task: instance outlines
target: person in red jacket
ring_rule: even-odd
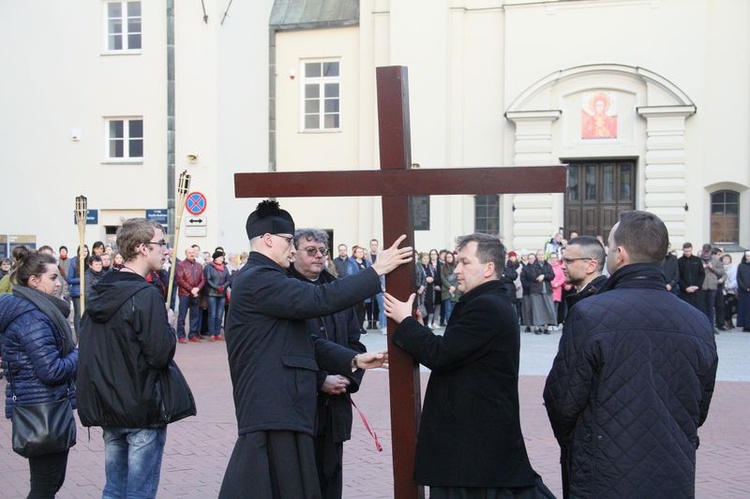
[[[185,259],[177,262],[175,278],[177,283],[179,303],[178,307],[177,334],[179,343],[188,343],[185,333],[185,322],[188,311],[190,315],[189,342],[200,342],[201,315],[200,304],[200,293],[205,284],[205,279],[202,266],[196,260],[198,250],[192,247],[185,249]]]

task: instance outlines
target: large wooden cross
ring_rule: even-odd
[[[410,136],[407,68],[402,66],[377,67],[377,90],[381,170],[302,172],[235,173],[235,197],[316,197],[339,196],[382,196],[383,242],[389,244],[402,234],[408,234],[404,245],[413,245],[413,231],[408,199],[410,195],[438,195],[564,192],[566,187],[566,166],[427,169],[412,169]],[[399,499],[424,498],[424,489],[415,484],[413,478],[416,438],[421,408],[419,367],[413,358],[391,344],[389,339],[389,375],[394,484],[394,498]],[[415,289],[413,264],[403,266],[387,276],[388,292],[404,300]],[[389,337],[396,325],[388,320]]]

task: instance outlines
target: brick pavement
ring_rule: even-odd
[[[160,484],[159,498],[216,498],[236,435],[231,389],[224,343],[205,343],[178,345],[177,360],[193,388],[198,408],[198,416],[170,425]],[[735,499],[750,497],[750,419],[746,416],[750,401],[750,373],[746,361],[750,356],[750,335],[734,332],[717,337],[720,355],[719,381],[707,422],[700,431],[701,446],[698,452],[697,497]],[[354,398],[379,435],[385,449],[378,454],[370,437],[355,414],[352,440],[345,445],[345,479],[344,498],[349,499],[386,499],[392,497],[391,451],[387,373],[378,369],[366,374],[362,389]],[[532,464],[555,494],[559,494],[558,452],[541,401],[545,373],[555,352],[559,334],[548,336],[523,335],[520,390],[522,425]],[[79,427],[78,445],[71,450],[66,481],[57,497],[62,499],[100,497],[103,484],[103,446],[100,429],[89,430]],[[3,418],[0,422],[0,480],[3,498],[22,498],[28,491],[28,464],[10,450],[10,422]],[[382,348],[386,341],[382,335],[371,333],[363,338],[370,350]],[[425,383],[429,373],[422,372],[422,379]]]

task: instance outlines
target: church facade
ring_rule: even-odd
[[[441,0],[397,1],[265,0],[252,2],[190,4],[182,2],[101,2],[100,6],[53,7],[58,18],[43,21],[52,40],[74,15],[80,26],[61,47],[50,46],[48,52],[25,49],[1,56],[16,77],[2,83],[2,100],[12,123],[0,139],[12,154],[3,161],[7,177],[23,186],[32,170],[46,180],[40,201],[21,217],[4,219],[0,233],[36,235],[40,244],[73,243],[76,233],[71,214],[75,196],[84,193],[98,213],[98,223],[88,227],[87,240],[105,239],[121,218],[170,208],[171,183],[183,169],[192,174],[192,189],[206,195],[205,225],[182,229],[180,244],[221,245],[233,251],[245,250],[244,219],[259,199],[235,199],[232,179],[235,172],[358,170],[379,168],[375,67],[393,65],[408,66],[412,162],[439,177],[441,168],[500,167],[569,164],[567,193],[478,196],[436,196],[420,200],[420,229],[414,233],[417,249],[449,247],[456,236],[477,230],[499,234],[510,248],[536,250],[558,230],[606,237],[619,212],[629,209],[652,210],[667,222],[673,247],[712,242],[734,251],[750,246],[750,118],[750,36],[745,28],[750,17],[750,4],[741,0]],[[383,235],[379,198],[279,199],[301,225],[329,229],[335,243],[364,244]],[[19,48],[33,46],[30,31],[12,27],[2,35]],[[6,214],[25,201],[26,191],[11,188],[3,201]],[[12,18],[31,19],[23,5],[12,5]]]

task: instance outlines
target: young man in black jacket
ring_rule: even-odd
[[[117,234],[117,243],[125,263],[119,272],[109,272],[92,289],[82,323],[79,348],[79,367],[77,387],[79,416],[84,426],[102,426],[105,445],[105,464],[106,482],[102,497],[155,497],[158,488],[162,456],[166,438],[166,423],[160,411],[161,395],[158,382],[160,373],[166,369],[175,354],[176,338],[168,319],[167,307],[160,291],[144,279],[149,272],[161,269],[167,251],[161,224],[137,218],[125,221]]]

